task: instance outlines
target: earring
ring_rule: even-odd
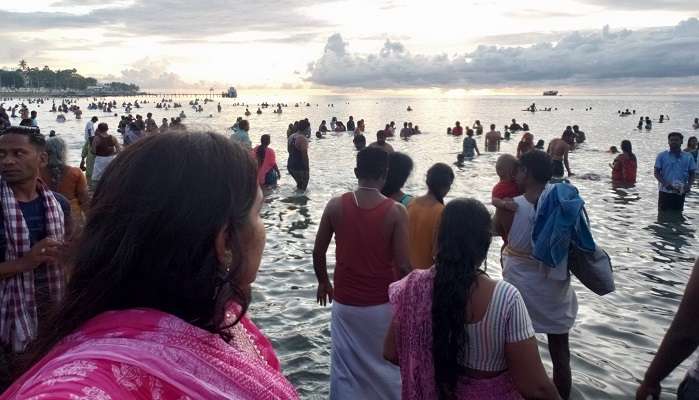
[[[225,268],[225,272],[230,272],[231,267],[233,263],[233,255],[232,251],[228,250],[227,249],[224,253],[223,258],[223,265]]]

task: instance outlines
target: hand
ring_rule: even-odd
[[[660,384],[656,384],[650,385],[644,381],[641,385],[637,390],[636,395],[636,400],[658,400],[660,397],[660,393],[661,389]]]
[[[507,210],[512,212],[516,212],[518,208],[518,205],[512,200],[508,200],[503,202],[503,208]]]
[[[334,290],[331,283],[327,281],[323,283],[319,283],[317,291],[317,303],[323,306],[326,306],[328,302],[332,303],[334,296]]]
[[[44,263],[55,263],[60,254],[64,244],[48,238],[45,238],[37,243],[31,248],[30,252],[22,257],[23,263],[24,263],[23,272],[32,270]]]
[[[570,176],[568,177],[575,176],[575,174],[569,171],[568,172],[568,176]]]
[[[79,166],[80,170],[85,171],[86,171],[85,159],[83,158],[81,161]]]

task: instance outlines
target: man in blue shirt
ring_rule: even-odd
[[[696,168],[696,163],[691,154],[682,151],[683,135],[678,132],[671,132],[668,136],[669,150],[661,152],[656,158],[654,175],[659,184],[659,194],[658,207],[659,211],[669,211],[667,210],[679,211],[683,210],[686,194],[691,190],[691,186],[694,180]]]

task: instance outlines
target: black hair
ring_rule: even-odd
[[[40,131],[39,127],[27,126],[23,126],[11,126],[6,128],[0,132],[0,135],[13,134],[22,135],[27,137],[31,145],[35,146],[38,150],[43,151],[46,149],[46,139],[44,135]]]
[[[385,196],[389,197],[401,190],[411,173],[413,168],[413,161],[407,154],[399,152],[394,152],[389,154],[388,165],[388,172],[382,192]]]
[[[247,120],[241,120],[239,123],[239,128],[247,132],[250,128],[249,121]]]
[[[437,249],[435,260],[435,274],[432,296],[432,350],[436,387],[439,399],[455,399],[455,388],[459,378],[466,373],[468,356],[468,334],[466,328],[468,322],[466,318],[471,292],[479,274],[485,273],[478,268],[486,258],[491,242],[491,215],[482,203],[474,199],[455,199],[447,204],[443,211],[438,230]]]
[[[427,172],[426,184],[429,190],[436,197],[438,201],[443,202],[442,192],[449,188],[453,182],[455,176],[451,167],[444,163],[435,163]]]
[[[366,147],[358,152],[357,157],[357,162],[355,172],[358,179],[380,179],[386,176],[388,168],[388,153],[383,149],[376,147]]]
[[[271,138],[269,134],[265,134],[261,136],[260,143],[262,143],[258,147],[256,151],[256,155],[258,166],[262,165],[264,161],[266,153],[266,150],[271,142]]]
[[[241,280],[243,254],[249,250],[241,246],[240,232],[249,222],[249,215],[256,200],[258,185],[254,161],[247,150],[223,136],[212,132],[182,132],[147,137],[131,145],[110,163],[96,187],[83,233],[73,244],[72,269],[65,296],[45,321],[31,350],[32,361],[36,362],[44,356],[61,340],[92,318],[106,311],[136,308],[150,308],[170,314],[230,341],[229,326],[223,326],[228,302],[236,302],[241,308],[233,325],[237,324],[247,310],[251,297]],[[215,239],[223,229],[229,246],[235,258],[230,266],[221,265],[216,254]],[[182,183],[188,184],[188,190],[182,190]]]
[[[626,153],[630,156],[633,161],[636,161],[636,157],[633,153],[632,149],[632,145],[630,141],[628,140],[623,140],[620,145],[622,152]]]
[[[519,168],[526,168],[528,174],[538,182],[541,183],[547,183],[551,178],[553,173],[552,169],[552,159],[546,152],[538,150],[533,150],[522,155],[519,160]]]
[[[298,121],[297,130],[301,132],[305,131],[306,130],[310,127],[310,124],[307,119],[302,120]]]
[[[668,134],[668,139],[669,139],[674,136],[676,136],[683,140],[683,135],[681,133],[677,132],[672,132]]]

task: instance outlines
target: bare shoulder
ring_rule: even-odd
[[[406,207],[401,204],[395,201],[391,208],[391,216],[394,221],[399,222],[407,221],[408,215]]]

